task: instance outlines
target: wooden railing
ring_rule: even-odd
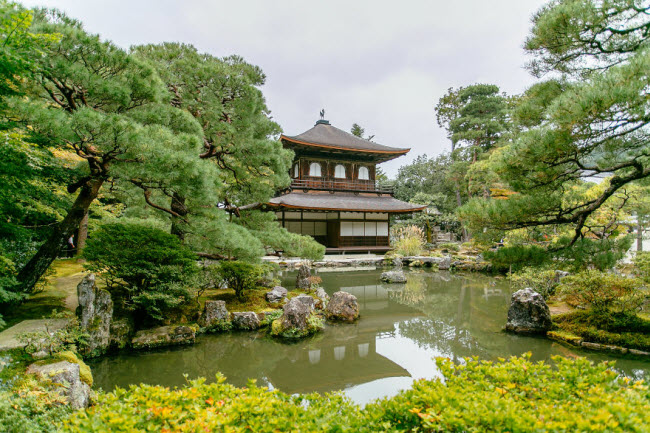
[[[374,181],[354,180],[348,180],[338,179],[334,180],[325,178],[312,178],[308,179],[293,179],[291,185],[291,189],[316,190],[341,191],[356,192],[363,192],[380,193],[393,194],[393,187],[389,185],[381,185]]]

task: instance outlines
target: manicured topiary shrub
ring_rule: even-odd
[[[116,307],[139,312],[155,320],[163,320],[166,312],[190,300],[191,296],[187,286],[198,271],[195,254],[181,244],[177,237],[156,228],[135,224],[120,224],[114,223],[105,225],[93,233],[84,250],[84,256],[88,261],[86,268],[96,273],[104,281],[114,300]]]
[[[263,275],[265,270],[262,266],[240,261],[224,261],[219,264],[218,271],[224,281],[229,288],[235,291],[236,296],[240,299],[243,299],[245,291],[254,289],[258,280]]]

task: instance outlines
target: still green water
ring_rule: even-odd
[[[233,385],[244,386],[249,378],[256,379],[258,384],[279,389],[289,394],[342,390],[357,403],[364,404],[375,398],[393,395],[402,389],[409,388],[414,379],[439,377],[440,373],[435,364],[434,357],[445,357],[457,360],[470,356],[491,359],[532,352],[532,360],[549,360],[553,355],[585,356],[595,361],[616,360],[616,368],[623,374],[639,379],[650,372],[650,362],[612,356],[570,348],[543,338],[515,336],[501,331],[505,324],[511,291],[508,283],[503,280],[481,275],[456,275],[445,272],[406,270],[408,283],[404,285],[380,284],[378,270],[357,270],[344,272],[320,272],[324,287],[330,294],[341,289],[354,294],[359,302],[361,317],[356,324],[327,325],[324,332],[310,339],[288,344],[271,339],[261,332],[241,332],[201,336],[193,346],[156,351],[123,354],[103,358],[90,364],[96,385],[106,390],[141,383],[175,386],[186,383],[184,376],[214,378],[217,372],[222,372]],[[290,289],[294,286],[295,273],[284,272],[282,276],[284,286]]]

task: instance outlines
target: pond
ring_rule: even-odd
[[[407,285],[390,285],[379,282],[380,270],[354,270],[345,272],[320,272],[324,287],[330,294],[341,289],[354,294],[359,302],[361,317],[356,324],[327,325],[324,331],[315,337],[289,345],[272,339],[261,332],[238,332],[199,336],[195,345],[161,351],[127,353],[106,357],[90,363],[97,386],[106,390],[141,383],[175,386],[186,383],[185,374],[190,378],[205,377],[210,380],[221,371],[233,385],[244,386],[249,378],[256,379],[258,384],[279,389],[289,394],[341,390],[357,403],[364,404],[375,398],[393,395],[402,389],[408,388],[415,379],[440,376],[434,357],[444,357],[458,360],[470,356],[491,359],[532,352],[532,359],[549,361],[553,355],[584,356],[595,361],[616,359],[616,368],[622,373],[638,379],[650,372],[650,362],[607,355],[570,348],[544,338],[516,336],[501,331],[505,324],[511,291],[509,284],[502,279],[477,274],[463,275],[423,270],[407,270]],[[283,272],[283,285],[290,290],[294,285],[295,273]]]

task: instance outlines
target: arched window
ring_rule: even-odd
[[[294,166],[294,178],[298,178],[299,176],[299,166],[300,165],[296,164]]]
[[[360,167],[359,170],[358,175],[358,179],[363,180],[369,180],[369,172],[367,167]]]
[[[321,166],[320,164],[316,162],[312,162],[310,165],[309,174],[309,176],[316,177],[321,177]]]
[[[335,178],[346,178],[345,168],[343,165],[339,164],[335,166]]]

